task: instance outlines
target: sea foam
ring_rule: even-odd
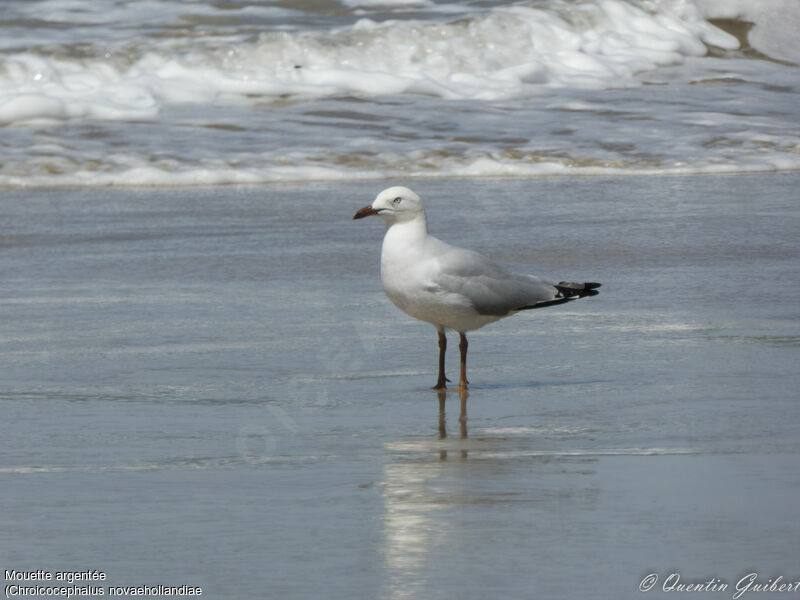
[[[365,18],[334,31],[264,32],[254,40],[220,39],[137,39],[107,52],[105,47],[85,50],[86,56],[64,56],[64,51],[7,53],[0,61],[0,122],[10,124],[42,119],[151,119],[165,104],[196,103],[250,103],[259,98],[288,96],[311,97],[350,94],[370,96],[406,94],[420,94],[449,99],[493,100],[534,95],[541,86],[589,88],[638,85],[635,75],[661,66],[681,64],[687,57],[705,55],[706,44],[729,49],[738,47],[737,39],[707,23],[694,5],[676,1],[660,3],[658,13],[621,0],[604,0],[598,3],[557,4],[544,8],[520,5],[496,9],[457,20],[390,20],[378,23]]]
[[[800,15],[800,3],[693,0],[540,0],[510,4],[494,0],[446,4],[411,0],[321,0],[310,9],[165,1],[107,6],[85,0],[48,0],[38,3],[12,3],[0,28],[0,186],[176,186],[311,180],[620,173],[641,174],[765,171],[800,168],[800,135],[797,128],[797,67],[785,57],[795,56],[787,25]]]

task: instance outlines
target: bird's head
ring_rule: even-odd
[[[369,216],[376,215],[381,217],[389,224],[408,221],[423,215],[424,211],[420,197],[410,189],[400,186],[395,186],[384,190],[378,194],[372,204],[361,208],[352,218],[359,219]]]

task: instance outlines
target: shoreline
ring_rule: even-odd
[[[4,185],[0,182],[0,190],[7,192],[106,191],[112,190],[123,191],[161,191],[185,189],[247,189],[278,186],[297,187],[301,185],[312,187],[335,184],[341,185],[380,182],[403,181],[411,185],[416,181],[486,181],[490,180],[505,181],[568,179],[605,179],[628,178],[632,179],[651,178],[657,179],[670,178],[706,177],[790,175],[800,173],[800,166],[792,168],[764,170],[723,169],[714,171],[677,170],[673,171],[652,171],[625,169],[599,169],[595,172],[567,172],[508,174],[451,174],[429,175],[413,174],[381,175],[358,177],[347,177],[324,179],[291,179],[244,182],[195,183],[177,182],[173,184],[164,183],[142,184],[119,184],[113,183],[97,185],[66,184],[62,185]]]

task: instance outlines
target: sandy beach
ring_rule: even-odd
[[[393,181],[216,188],[4,191],[0,307],[0,386],[4,459],[0,466],[2,563],[7,569],[101,569],[113,585],[199,585],[210,598],[587,598],[639,598],[647,575],[657,574],[651,597],[674,572],[683,582],[727,582],[726,598],[744,575],[796,580],[798,422],[800,250],[797,202],[800,174],[786,173],[724,176],[421,180],[409,183],[426,201],[431,232],[449,242],[479,250],[514,270],[559,279],[604,282],[600,296],[504,320],[472,334],[469,395],[434,393],[436,337],[433,327],[404,316],[383,296],[378,275],[382,222],[350,220],[353,213]],[[448,371],[456,374],[456,342],[452,336]]]

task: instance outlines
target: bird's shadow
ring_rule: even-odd
[[[487,383],[475,385],[470,385],[469,391],[465,390],[436,390],[438,401],[438,437],[440,441],[448,440],[446,407],[448,395],[456,392],[460,401],[458,421],[459,427],[458,438],[464,442],[469,436],[468,432],[467,403],[471,391],[511,389],[523,389],[593,384],[598,383],[608,383],[614,381],[610,379],[592,379],[590,380],[560,381],[537,381],[502,383]],[[459,458],[464,460],[469,457],[468,447],[463,446],[451,450],[457,450]],[[441,447],[439,451],[439,458],[443,461],[448,460],[449,455],[447,447]]]
[[[494,390],[526,389],[535,388],[554,387],[595,384],[600,383],[610,383],[614,381],[610,379],[590,379],[592,380],[552,381],[521,381],[497,383],[490,383],[470,384],[469,391]]]

